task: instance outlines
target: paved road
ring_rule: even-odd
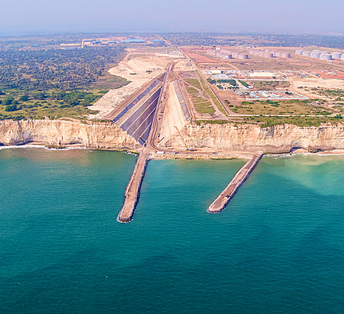
[[[148,151],[158,150],[158,149],[155,145],[155,141],[157,138],[158,132],[161,126],[162,119],[160,120],[159,121],[158,116],[161,110],[163,101],[164,101],[166,95],[166,91],[169,75],[172,70],[173,70],[174,66],[174,62],[171,62],[167,67],[167,71],[165,74],[164,79],[162,84],[162,88],[156,109],[155,111],[151,129],[148,139],[146,143],[146,147]]]

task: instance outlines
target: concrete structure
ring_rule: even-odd
[[[117,221],[126,223],[131,221],[139,198],[140,190],[148,160],[149,155],[147,151],[152,149],[156,150],[154,142],[159,131],[160,125],[157,112],[163,111],[162,106],[162,102],[166,94],[166,88],[169,75],[175,66],[173,62],[168,65],[168,70],[163,77],[163,82],[159,85],[156,79],[147,87],[147,85],[144,90],[135,100],[139,98],[142,99],[147,95],[148,99],[142,101],[141,106],[138,102],[138,107],[134,107],[135,111],[136,112],[126,111],[123,117],[127,116],[124,123],[121,116],[116,122],[121,124],[122,126],[125,124],[131,119],[127,126],[131,125],[127,130],[133,125],[137,124],[137,130],[143,131],[142,136],[139,138],[140,144],[148,129],[147,139],[143,142],[147,147],[141,153],[137,161],[130,180],[125,192],[125,199],[121,210],[117,218]],[[157,95],[157,99],[155,100],[155,95]],[[149,125],[148,124],[147,120],[150,120]],[[122,114],[123,110],[119,113]]]
[[[186,121],[189,121],[191,116],[187,107],[187,105],[183,95],[181,91],[181,89],[178,81],[176,81],[173,83],[174,87],[178,100],[180,106],[183,113],[184,117]]]
[[[141,186],[144,176],[146,168],[148,161],[148,154],[141,153],[137,161],[124,195],[125,199],[121,210],[117,218],[117,221],[123,223],[127,223],[131,221],[133,217],[136,206],[139,196]]]
[[[149,86],[144,89],[144,91],[131,102],[120,112],[116,116],[113,120],[113,123],[116,123],[124,131],[135,138],[141,145],[144,145],[148,138],[151,126],[161,89],[161,82],[159,79],[155,79]]]
[[[247,179],[258,163],[262,156],[261,154],[256,155],[251,159],[239,170],[230,183],[226,188],[219,196],[209,207],[207,211],[210,213],[218,213],[222,211],[233,197],[245,180]]]

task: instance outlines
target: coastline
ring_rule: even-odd
[[[225,160],[242,159],[246,160],[251,159],[254,153],[250,152],[231,152],[217,153],[215,154],[210,152],[198,153],[193,152],[183,153],[172,153],[166,152],[163,154],[155,153],[151,153],[148,160],[219,160]],[[0,146],[0,150],[11,149],[20,149],[41,148],[47,150],[57,151],[62,150],[77,150],[100,151],[105,151],[120,152],[128,154],[139,155],[140,151],[129,150],[125,149],[104,149],[100,148],[96,149],[87,147],[82,145],[70,145],[58,146],[46,145],[35,143],[30,143],[22,145],[6,145]],[[305,150],[292,152],[263,154],[263,158],[267,157],[284,158],[288,158],[299,155],[310,156],[344,156],[344,150],[329,150],[316,152],[316,153]]]

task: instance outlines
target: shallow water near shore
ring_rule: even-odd
[[[225,210],[219,214],[209,214],[205,210],[229,182],[239,168],[244,164],[244,160],[195,161],[177,160],[149,161],[134,219],[130,224],[116,223],[116,217],[123,203],[123,195],[136,161],[136,156],[113,152],[90,152],[86,150],[51,151],[33,148],[0,150],[0,185],[1,189],[0,226],[0,313],[340,313],[344,308],[344,274],[342,267],[344,260],[344,156],[297,156],[289,158],[264,157]]]

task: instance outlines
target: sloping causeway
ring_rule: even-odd
[[[149,94],[147,98],[134,106],[133,110],[128,111],[128,112],[118,124],[122,130],[126,132],[137,140],[142,145],[147,141],[150,131],[161,90],[161,86],[158,89]]]
[[[112,122],[117,124],[122,130],[126,132],[138,141],[142,146],[147,140],[149,135],[158,101],[161,91],[161,81],[158,79],[156,79],[148,86],[138,96],[119,112]]]

